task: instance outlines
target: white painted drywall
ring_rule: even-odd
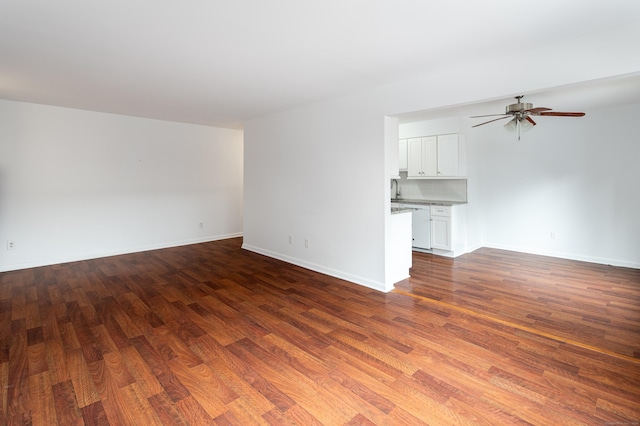
[[[514,134],[504,131],[501,124],[481,126],[471,133],[472,141],[481,152],[474,161],[480,164],[482,180],[479,198],[483,199],[483,245],[493,247],[622,266],[640,267],[640,222],[637,217],[640,207],[640,141],[636,124],[640,111],[640,103],[590,111],[582,118],[538,117],[535,129],[523,134],[520,142],[516,142]],[[550,238],[553,231],[555,239]]]
[[[245,184],[244,225],[244,248],[252,250],[334,276],[384,290],[384,228],[385,218],[384,201],[389,195],[385,164],[384,117],[362,104],[339,100],[303,107],[298,109],[253,120],[245,124]],[[294,240],[289,245],[289,235]]]
[[[484,246],[622,266],[640,267],[640,222],[635,219],[640,208],[640,176],[636,169],[640,158],[640,139],[633,124],[640,111],[640,105],[632,104],[588,111],[583,118],[537,117],[538,126],[528,132],[522,133],[520,142],[514,133],[507,133],[500,122],[474,128],[461,117],[422,121],[400,125],[400,134],[408,138],[431,132],[456,131],[466,133],[471,153],[468,164],[471,176],[468,181],[450,181],[470,183],[472,198],[467,207],[476,212],[465,226],[469,232],[467,244],[472,248]],[[400,185],[404,198],[434,198],[440,190],[444,200],[456,192],[442,181],[400,179]],[[463,123],[455,129],[441,127],[444,122]]]
[[[211,240],[242,235],[243,146],[243,131],[216,128],[0,100],[0,270],[10,270]],[[7,250],[6,241],[15,242],[14,250]]]
[[[640,55],[630,54],[638,49],[634,40],[640,39],[640,26],[628,25],[534,50],[505,53],[505,57],[484,61],[465,62],[463,58],[454,66],[444,66],[418,79],[399,82],[350,96],[250,120],[245,125],[245,190],[244,227],[245,247],[265,254],[378,289],[388,288],[392,283],[385,282],[385,216],[389,209],[389,181],[386,168],[383,117],[391,115],[487,100],[640,71]],[[467,231],[477,240],[485,238],[491,226],[485,226],[484,237],[476,231],[488,213],[477,207],[488,203],[479,200],[489,183],[484,181],[483,164],[478,162],[483,152],[472,146],[468,151],[470,177],[479,173],[479,178],[469,182],[467,221],[477,226]],[[504,197],[494,201],[499,204],[519,201]],[[304,238],[310,238],[311,248],[304,248]],[[293,235],[293,244],[288,244],[288,235]],[[514,167],[506,163],[504,173]]]

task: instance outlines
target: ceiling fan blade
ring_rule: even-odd
[[[508,114],[491,114],[489,115],[482,115],[472,116],[469,118],[478,118],[485,117],[500,116],[504,116]]]
[[[527,115],[525,118],[528,122],[530,122],[534,127],[536,124],[536,123],[531,117]]]
[[[576,117],[581,117],[585,115],[585,113],[583,112],[559,112],[549,111],[547,112],[542,112],[535,115],[544,116],[557,116]]]
[[[539,107],[537,108],[533,108],[523,111],[526,112],[536,115],[537,114],[544,111],[551,111],[551,108]]]
[[[495,119],[485,122],[473,126],[471,127],[476,127],[496,121],[501,120],[507,118],[511,118],[511,115],[506,115],[506,116]]]

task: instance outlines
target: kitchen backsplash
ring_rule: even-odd
[[[405,199],[430,200],[453,201],[467,201],[467,179],[407,179],[407,172],[400,172],[401,179],[397,179],[399,184],[400,192],[400,198]],[[394,198],[395,188],[395,183],[391,190],[392,199]]]

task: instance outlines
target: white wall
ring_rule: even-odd
[[[389,208],[389,181],[386,174],[384,116],[475,102],[640,71],[640,56],[629,54],[636,51],[635,40],[640,39],[640,26],[630,25],[531,51],[505,52],[505,56],[491,62],[458,63],[455,67],[443,67],[415,80],[399,82],[342,98],[251,120],[245,124],[245,184],[244,235],[247,248],[378,289],[389,288],[390,283],[385,282],[385,216]],[[480,178],[469,183],[469,206],[476,202],[478,194],[489,184]],[[469,223],[481,224],[481,209],[473,211],[469,209]],[[311,247],[305,250],[302,241],[310,237]],[[481,172],[475,164],[468,176]],[[294,235],[294,244],[288,245],[287,235]],[[482,154],[470,148],[469,157]],[[476,226],[473,231],[473,238],[479,239]],[[515,65],[520,72],[507,72]]]
[[[454,116],[455,117],[449,117],[405,123],[401,123],[399,126],[399,138],[403,139],[443,134],[464,133],[467,131],[468,125],[468,119]]]
[[[583,118],[536,117],[539,126],[523,134],[521,141],[517,141],[517,135],[503,130],[504,121],[471,129],[469,120],[459,117],[421,121],[400,125],[400,134],[406,137],[456,131],[466,133],[471,154],[468,159],[471,201],[468,206],[476,214],[469,215],[475,222],[466,224],[470,234],[467,242],[470,247],[484,246],[622,266],[640,267],[640,222],[636,218],[640,203],[640,173],[636,165],[640,159],[640,142],[633,122],[640,112],[640,105],[635,104],[591,110]],[[437,184],[443,181],[401,179],[400,184],[404,198],[435,198],[438,191]],[[457,128],[441,128],[444,122],[461,123]],[[443,187],[445,198],[454,191]]]
[[[640,267],[640,222],[637,215],[640,209],[640,143],[636,123],[640,113],[640,104],[587,111],[584,118],[539,117],[537,127],[522,135],[522,141],[517,142],[514,134],[504,131],[501,124],[481,126],[471,133],[473,143],[481,149],[481,157],[476,159],[481,168],[482,182],[479,198],[483,201],[483,245],[500,248],[624,266]],[[551,232],[555,232],[556,238],[551,239]]]
[[[339,100],[303,107],[295,110],[253,120],[245,124],[245,184],[244,227],[244,248],[379,289],[384,289],[384,230],[385,212],[383,208],[385,197],[389,197],[385,166],[384,117],[358,103]],[[292,245],[287,241],[290,235],[293,239]],[[309,248],[305,247],[305,240],[309,240]],[[377,203],[379,208],[370,208]]]
[[[242,233],[243,135],[241,131],[146,119],[0,100],[0,270],[9,270],[237,236]],[[6,250],[6,241],[15,241],[15,250]]]

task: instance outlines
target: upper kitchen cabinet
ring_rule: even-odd
[[[407,169],[407,178],[457,178],[466,176],[466,163],[465,154],[464,135],[460,134],[449,134],[407,139],[408,154]]]
[[[407,174],[408,178],[416,178],[437,176],[437,137],[432,137],[412,138],[408,140],[408,163]]]

